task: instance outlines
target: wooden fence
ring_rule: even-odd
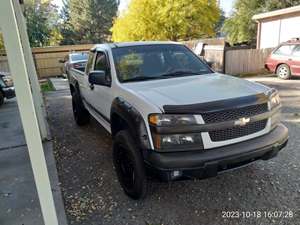
[[[196,47],[199,42],[205,43],[211,43],[205,45],[203,51],[203,55],[200,57],[205,59],[206,61],[213,62],[212,68],[216,71],[219,72],[224,72],[224,59],[225,43],[223,38],[219,38],[221,39],[213,39],[209,42],[208,41],[209,39],[194,40],[190,41],[183,42],[184,44],[192,50],[195,50]]]
[[[39,79],[40,79],[61,75],[62,73],[62,66],[63,66],[59,61],[59,60],[64,58],[69,52],[74,51],[88,51],[94,45],[75,45],[63,46],[53,47],[33,48],[32,51],[33,57]],[[0,52],[0,71],[9,72],[9,68],[7,59],[6,55],[4,51]]]
[[[239,50],[233,49],[226,49],[225,56],[225,70],[226,74],[233,74],[233,75],[249,73],[257,73],[261,72],[264,68],[264,64],[266,59],[273,49],[269,48],[270,49],[237,49]]]

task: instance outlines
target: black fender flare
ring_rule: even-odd
[[[111,132],[113,139],[118,130],[118,124],[114,124],[119,122],[113,119],[117,117],[118,117],[122,119],[122,120],[126,122],[126,126],[129,130],[137,144],[140,149],[143,150],[150,149],[150,139],[145,122],[142,116],[138,110],[129,103],[123,99],[119,97],[118,97],[114,99],[114,100],[111,107],[110,119],[111,125]]]

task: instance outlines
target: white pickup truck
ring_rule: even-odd
[[[243,166],[259,159],[266,160],[275,156],[288,142],[288,130],[280,121],[280,112],[281,104],[277,91],[263,85],[214,72],[211,68],[184,45],[172,42],[138,42],[134,43],[116,43],[95,45],[91,50],[85,72],[72,69],[70,75],[70,87],[72,98],[74,117],[78,125],[83,125],[89,122],[90,114],[113,136],[113,156],[116,172],[120,183],[125,193],[133,199],[145,198],[147,187],[147,174],[153,174],[166,181],[188,178],[205,178],[214,176],[223,171]]]

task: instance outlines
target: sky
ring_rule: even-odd
[[[231,12],[234,0],[220,0],[220,3],[221,7],[224,11],[226,16],[230,15],[230,11]],[[129,4],[130,0],[120,0],[120,3],[119,10],[122,11],[127,8],[128,4]],[[62,7],[62,0],[53,0],[54,4],[59,5],[57,6]]]

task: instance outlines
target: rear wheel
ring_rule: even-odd
[[[276,71],[277,76],[281,79],[282,79],[286,80],[291,78],[291,72],[289,66],[285,64],[280,64],[282,65],[279,65]]]
[[[0,106],[4,104],[4,96],[2,92],[0,90]]]
[[[123,189],[126,194],[133,199],[141,199],[145,197],[147,192],[147,179],[145,171],[144,163],[141,152],[137,147],[133,139],[130,134],[127,130],[122,130],[115,136],[113,144],[113,154],[114,164],[118,178],[119,182]]]
[[[72,94],[72,106],[74,118],[77,124],[77,125],[81,126],[85,125],[89,122],[90,118],[90,114],[89,113],[85,108],[80,95],[76,89]]]

